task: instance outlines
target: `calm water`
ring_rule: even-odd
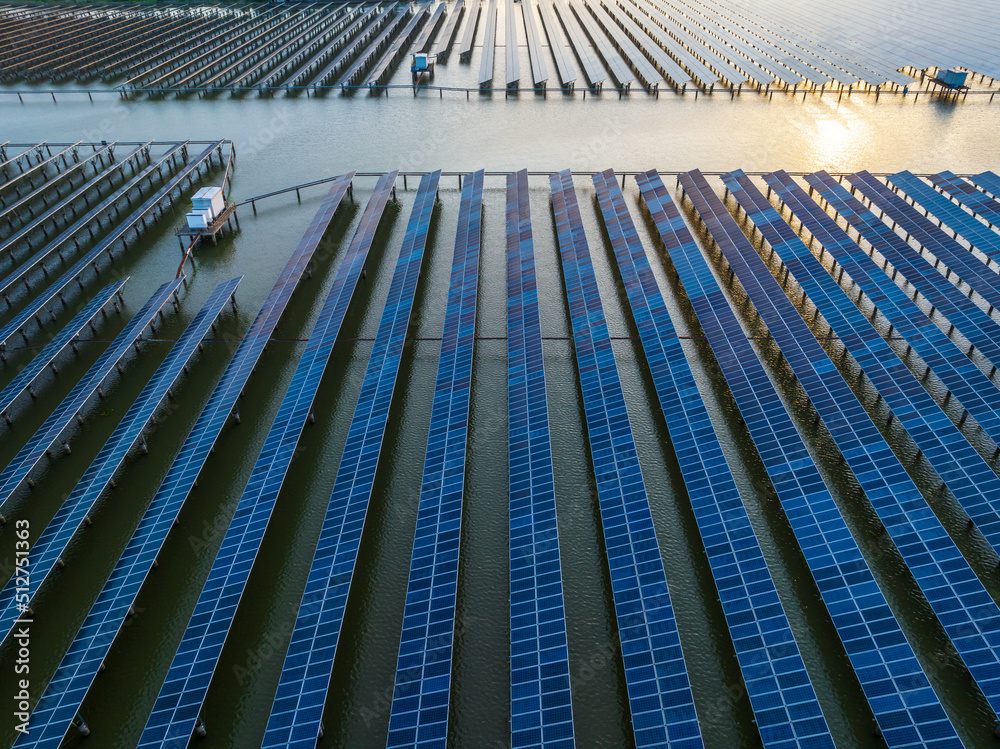
[[[61,96],[57,104],[39,97],[22,106],[0,99],[0,142],[233,138],[239,156],[232,189],[236,200],[351,169],[548,170],[730,169],[975,171],[1000,168],[1000,105],[807,97],[675,97],[504,99],[394,92],[388,97],[137,101]],[[119,638],[83,708],[94,747],[130,746],[137,739],[299,355],[327,289],[375,180],[358,178],[355,206],[340,211],[329,232],[344,241],[319,257],[311,280],[303,281],[247,389],[241,427],[227,427],[138,601],[137,614]],[[370,342],[341,340],[319,392],[316,425],[306,428],[205,705],[206,749],[253,746],[260,738],[371,346]],[[430,339],[406,347],[327,706],[325,747],[384,747],[384,743],[439,344]],[[507,746],[508,640],[505,342],[479,341],[475,357],[451,727],[455,747]],[[545,347],[578,742],[583,748],[630,745],[624,677],[613,649],[614,622],[572,349],[568,340],[550,340]],[[615,347],[706,741],[710,747],[758,747],[759,743],[701,543],[640,350],[627,339]],[[874,746],[870,713],[779,508],[764,488],[759,460],[704,343],[688,340],[687,347],[839,746]],[[106,496],[38,606],[31,658],[37,688],[54,670],[236,344],[222,341],[208,345],[150,440],[150,455],[130,461],[114,493]],[[238,317],[224,312],[218,338],[239,338],[249,324],[319,204],[322,188],[262,202],[256,215],[242,209],[240,235],[199,251],[182,298],[182,312],[157,329],[162,338],[176,337],[217,282],[244,273]],[[896,555],[880,546],[876,519],[842,474],[829,474],[846,514],[968,746],[993,746],[991,715]],[[165,343],[147,345],[89,416],[71,457],[57,460],[19,511],[41,529],[168,350]],[[410,329],[413,337],[432,338],[441,334],[459,200],[457,178],[444,177]],[[374,337],[413,200],[399,182],[400,205],[389,205],[341,339]],[[503,177],[487,178],[477,334],[505,336],[505,238]],[[130,314],[175,270],[179,252],[173,230],[183,216],[179,205],[120,257],[116,270],[132,277],[124,291]],[[546,178],[534,177],[531,196],[544,336],[565,338],[569,332]],[[576,182],[612,336],[635,335],[588,177]],[[9,460],[101,351],[96,343],[65,359],[57,380],[47,376],[38,402],[23,406],[14,429],[0,440],[0,460]],[[668,278],[657,241],[630,180],[626,194],[677,325],[688,333],[698,331]],[[806,420],[803,426],[825,471],[835,450]],[[961,535],[977,571],[987,575],[994,559]],[[9,689],[12,656],[0,651],[0,690]],[[963,532],[959,512],[936,505],[950,531]],[[803,407],[789,376],[776,371],[794,408]],[[123,322],[112,317],[99,329],[102,340],[113,337]],[[12,534],[0,531],[0,560],[11,555]],[[14,738],[4,710],[0,743]],[[86,290],[89,295],[112,276],[107,269]]]

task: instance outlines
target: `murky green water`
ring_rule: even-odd
[[[14,142],[233,138],[238,152],[232,195],[238,199],[352,169],[551,170],[727,169],[976,171],[1000,167],[1000,105],[827,98],[699,97],[522,98],[515,100],[393,93],[388,97],[136,101],[66,96],[19,105],[0,100],[0,139]],[[254,746],[263,732],[286,644],[369,355],[374,337],[412,202],[399,181],[400,204],[387,211],[318,397],[316,422],[304,434],[205,704],[206,749]],[[321,252],[311,279],[302,282],[246,392],[241,426],[228,425],[138,601],[136,616],[118,639],[83,708],[94,747],[130,746],[140,732],[304,343],[291,340],[307,336],[375,179],[358,178],[355,206],[341,210],[330,229],[333,251]],[[575,369],[546,178],[533,177],[531,201],[545,349],[578,744],[584,748],[630,745],[624,676],[614,651],[614,621]],[[329,698],[323,747],[378,747],[384,744],[439,343],[425,339],[406,346]],[[505,343],[485,340],[476,343],[451,727],[454,747],[507,746],[508,654]],[[638,343],[622,339],[614,343],[706,741],[709,747],[755,747],[759,742],[694,521]],[[685,341],[838,745],[875,747],[869,711],[779,506],[770,496],[754,450],[704,342]],[[223,341],[208,345],[149,441],[150,455],[132,459],[38,604],[31,664],[38,687],[53,671],[236,345]],[[877,534],[878,521],[830,460],[835,448],[806,418],[802,424],[854,530],[968,746],[993,746],[991,716],[895,553]],[[244,273],[238,317],[224,312],[218,337],[239,338],[249,324],[317,208],[323,189],[269,200],[240,213],[242,232],[198,253],[182,296],[182,312],[157,329],[164,339],[178,335],[217,282]],[[42,528],[167,351],[166,343],[147,345],[88,415],[70,457],[57,459],[18,512]],[[412,337],[433,338],[441,334],[459,200],[457,178],[444,177],[410,329]],[[86,288],[89,295],[117,272],[131,276],[124,297],[129,315],[175,270],[179,252],[172,229],[182,220],[183,201]],[[503,177],[487,177],[477,334],[505,336],[505,238]],[[636,334],[587,178],[580,177],[577,187],[612,336]],[[101,351],[95,342],[63,361],[58,379],[47,376],[38,401],[22,407],[15,428],[0,438],[0,459],[9,460]],[[669,279],[653,229],[630,181],[626,195],[678,327],[696,333],[689,311]],[[962,542],[978,572],[989,574],[992,558],[971,540]],[[12,655],[0,651],[0,693],[10,688]],[[956,536],[963,531],[961,515],[943,504],[938,509]],[[790,376],[775,371],[795,409],[803,402]],[[99,329],[101,339],[111,339],[124,321],[111,317]],[[10,556],[12,533],[0,531],[0,560]],[[6,708],[0,714],[2,744],[13,739]]]

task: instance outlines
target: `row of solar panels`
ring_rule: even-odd
[[[128,90],[228,89],[241,90],[279,86],[381,85],[406,51],[434,51],[443,61],[461,32],[460,57],[468,61],[478,34],[482,37],[479,86],[492,86],[499,4],[493,0],[486,7],[478,0],[466,7],[464,1],[434,5],[402,3],[351,4],[304,3],[240,13],[185,12],[151,13],[116,7],[101,12],[61,10],[49,12],[18,7],[0,8],[0,27],[10,40],[0,44],[0,74],[10,77],[124,80]],[[843,34],[837,21],[809,7],[801,18],[771,3],[765,9],[736,0],[547,0],[523,3],[504,0],[506,85],[519,86],[518,28],[524,28],[534,87],[546,85],[549,54],[563,86],[572,86],[578,75],[571,61],[575,57],[590,86],[599,87],[609,74],[620,89],[636,81],[644,87],[699,85],[813,87],[908,85],[914,80],[901,69],[931,70],[959,65],[985,73],[998,72],[994,51],[984,47],[968,48],[969,58],[950,48],[947,53],[916,52],[924,40],[901,43],[887,37],[874,37],[863,27]],[[875,20],[886,10],[865,9]],[[541,32],[548,41],[549,53],[543,50]],[[31,36],[32,45],[17,42]]]
[[[816,337],[828,327],[905,426],[925,459],[996,550],[1000,479],[960,430],[967,418],[945,410],[953,396],[965,409],[980,396],[985,424],[999,394],[989,376],[967,358],[976,349],[989,355],[998,338],[986,260],[1000,248],[1000,235],[980,237],[975,250],[963,246],[868,174],[854,175],[850,182],[922,246],[920,251],[822,172],[806,181],[864,239],[871,256],[784,172],[764,179],[822,249],[815,255],[750,179],[738,171],[723,178],[728,191],[770,249],[765,260],[705,179],[694,171],[679,178],[682,188],[837,446],[986,699],[997,711],[1000,685],[996,631],[1000,611],[920,493],[880,429]],[[673,200],[655,172],[637,178],[643,199],[749,429],[888,745],[958,746],[958,737],[877,584],[765,368]],[[830,746],[829,732],[783,609],[614,173],[594,176],[600,206],[706,550],[762,740],[769,746]],[[701,737],[667,585],[571,173],[551,178],[553,205],[623,655],[636,745],[700,746]],[[480,171],[465,183],[390,724],[392,746],[443,746],[446,740],[469,382],[471,371],[483,175]],[[356,440],[349,439],[286,661],[268,731],[267,745],[315,745],[327,688],[437,186],[436,172],[421,182],[355,418]],[[144,734],[142,745],[187,744],[274,503],[396,173],[381,178],[273,425],[275,449],[264,449],[232,523]],[[141,545],[124,556],[36,710],[41,735],[61,738],[84,696],[187,492],[308,258],[348,187],[351,176],[338,180],[258,319],[220,384],[205,411],[216,426],[193,431],[163,486],[173,497],[170,513],[155,498],[134,539]],[[546,546],[526,566],[512,564],[512,740],[520,746],[569,746],[573,740],[561,593],[557,552]],[[521,528],[555,521],[546,432],[514,427],[527,405],[513,397],[511,408],[511,555],[523,553]],[[541,371],[537,323],[525,319],[526,281],[533,278],[525,173],[508,182],[509,357],[512,394],[523,379],[529,342]],[[938,404],[873,324],[882,318],[950,388],[944,404]],[[911,195],[927,189],[921,204],[938,217],[957,205],[905,172],[889,179]],[[934,180],[965,206],[996,212],[971,183],[946,175]],[[947,225],[965,238],[987,224],[965,210]],[[515,482],[521,455],[535,454],[549,469]],[[801,285],[799,307],[780,289],[791,277]],[[894,280],[898,273],[914,288],[913,298]],[[948,333],[931,319],[937,313],[951,321]],[[927,315],[913,300],[938,300]],[[545,395],[534,382],[535,417]],[[875,305],[874,314],[858,307],[863,295]],[[143,532],[148,516],[159,525],[156,534]],[[519,515],[538,502],[540,516]]]

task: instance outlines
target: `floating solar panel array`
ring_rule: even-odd
[[[277,324],[334,214],[351,186],[354,172],[336,179],[303,238],[289,260],[185,440],[112,572],[33,711],[31,733],[19,736],[17,746],[43,747],[62,738],[77,712],[126,618],[180,511],[223,428],[236,408],[237,400]]]
[[[33,485],[32,473],[57,441],[66,447],[69,440],[61,438],[74,422],[83,423],[83,413],[87,404],[133,347],[137,347],[147,327],[152,323],[162,307],[174,296],[183,279],[175,279],[162,285],[129,322],[55,410],[9,463],[0,472],[0,513],[8,514],[21,485]]]
[[[313,403],[372,244],[395,181],[395,171],[380,178],[345,255],[298,364],[226,532],[138,745],[142,747],[186,745],[194,730],[203,701],[237,609],[300,436],[312,411]]]
[[[0,592],[0,609],[5,615],[3,621],[13,623],[16,618],[16,606],[21,600],[15,601],[15,593],[29,596],[28,604],[61,560],[68,546],[106,489],[113,484],[114,477],[130,452],[138,443],[145,444],[142,434],[163,402],[170,396],[171,390],[225,305],[231,300],[241,278],[218,285],[173,347],[90,465],[82,477],[38,538],[31,545],[29,560],[33,573],[25,590],[16,591],[16,578],[12,578]]]
[[[658,287],[614,172],[610,170],[593,177],[602,213],[639,332],[643,348],[713,574],[761,738],[765,747],[833,747],[833,741],[739,491]]]
[[[872,259],[858,250],[857,246],[823,210],[806,196],[791,177],[781,171],[766,177],[767,181],[790,206],[807,229],[819,236],[836,263],[843,267],[863,292],[871,298],[873,294],[879,296],[878,310],[907,341],[935,374],[939,376],[953,394],[978,421],[987,434],[1000,436],[996,419],[1000,413],[1000,394],[995,394],[988,378],[945,333],[890,279],[885,277]],[[919,226],[915,224],[911,228],[919,232]],[[807,179],[819,179],[818,175]]]
[[[264,747],[297,747],[313,749],[322,727],[322,714],[381,449],[430,226],[440,177],[437,171],[422,178],[390,286],[389,293],[367,368],[315,553],[290,640],[263,742]]]
[[[846,381],[837,374],[836,366],[798,314],[793,303],[779,289],[775,292],[776,280],[699,171],[679,175],[680,184],[754,306],[841,453],[932,608],[994,711],[1000,710],[1000,609],[990,596]]]
[[[418,506],[416,530],[407,586],[402,629],[389,722],[387,747],[446,748],[448,737],[448,717],[457,598],[459,556],[477,300],[484,173],[481,169],[464,180],[436,383]]]
[[[930,685],[840,511],[763,364],[658,174],[653,171],[637,176],[641,192],[685,292],[761,456],[765,468],[884,737],[889,747],[961,747],[961,742]]]
[[[515,748],[573,749],[574,743],[569,661],[549,425],[528,188],[527,170],[507,176],[508,452],[509,460],[510,587],[511,621],[511,746]]]
[[[1000,479],[934,400],[917,378],[883,338],[878,329],[854,302],[747,177],[738,171],[723,177],[727,187],[788,271],[789,277],[795,279],[842,344],[906,428],[922,455],[938,473],[993,547],[1000,550]]]
[[[660,551],[652,521],[652,517],[580,213],[571,173],[567,170],[550,177],[558,243],[572,322],[576,355],[593,467],[596,477],[602,529],[609,566],[635,742],[638,748],[669,745],[678,749],[697,749],[703,744]]]

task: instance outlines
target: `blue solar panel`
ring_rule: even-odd
[[[833,741],[735,481],[660,292],[613,170],[593,176],[601,209],[663,413],[710,564],[762,741],[765,747],[834,747]]]
[[[507,260],[508,410],[511,655],[511,746],[515,749],[571,749],[575,746],[563,590],[541,335],[530,213],[527,170],[507,177]]]
[[[902,198],[868,172],[861,172],[850,177],[851,181],[875,207],[891,220],[904,227],[910,234],[933,258],[919,254],[929,262],[933,262],[935,268],[942,263],[946,271],[946,278],[950,279],[953,274],[975,289],[992,305],[1000,307],[1000,291],[997,287],[997,274],[962,245],[911,206]],[[986,198],[984,194],[968,186],[976,193]],[[996,236],[1000,247],[1000,235]]]
[[[899,335],[903,336],[923,360],[941,379],[953,395],[995,441],[1000,441],[1000,394],[989,378],[915,303],[895,282],[884,274],[877,263],[870,257],[814,202],[799,199],[797,215],[813,233],[823,232],[826,249],[836,261],[865,294],[876,302],[879,309]],[[852,217],[860,225],[875,223],[886,226],[838,184],[826,175],[818,174],[806,178],[811,185],[843,215]],[[769,183],[783,198],[786,192],[794,193],[797,188],[793,180],[782,171],[766,177]]]
[[[477,298],[484,171],[478,171],[466,178],[463,188],[442,341],[417,514],[416,530],[409,575],[386,747],[446,748],[447,740],[463,493]]]
[[[971,181],[996,200],[1000,200],[1000,176],[991,171],[988,171],[975,175],[971,179]]]
[[[902,190],[913,200],[949,227],[952,231],[965,238],[971,245],[996,261],[1000,263],[1000,236],[980,221],[923,181],[908,171],[902,171],[889,177],[889,182]],[[861,174],[870,177],[866,172]]]
[[[7,345],[10,339],[44,309],[49,302],[62,295],[65,289],[80,278],[92,264],[96,264],[102,253],[109,252],[114,243],[125,236],[126,232],[142,219],[165,197],[170,193],[204,161],[209,158],[213,150],[221,145],[223,141],[217,141],[198,156],[186,164],[158,190],[130,215],[116,224],[115,228],[86,253],[70,268],[50,285],[27,307],[0,329],[0,350]]]
[[[660,552],[625,402],[570,171],[566,170],[550,177],[559,248],[574,334],[575,349],[597,489],[623,659],[635,743],[639,749],[668,745],[677,749],[699,749],[703,744]]]
[[[723,177],[724,182],[771,247],[822,314],[836,336],[849,352],[908,431],[920,451],[941,477],[993,547],[1000,552],[1000,479],[942,410],[865,314],[853,302],[778,213],[741,171]],[[809,199],[800,190],[797,195],[790,195],[786,204],[794,213],[798,199]],[[792,193],[786,188],[781,194]]]
[[[67,346],[75,345],[79,335],[91,323],[93,319],[120,290],[128,280],[127,276],[103,288],[17,375],[0,393],[0,414],[8,415],[9,410],[19,396],[28,390],[39,375],[48,367],[55,369],[54,361]]]
[[[992,222],[1000,218],[1000,203],[990,195],[976,188],[973,184],[949,171],[945,171],[936,175],[931,175],[930,180],[939,190],[984,219],[991,228],[995,225]]]
[[[746,423],[814,579],[889,747],[896,749],[907,747],[957,747],[962,746],[901,630],[780,397],[672,199],[655,171],[637,176],[642,195],[691,304]]]
[[[894,268],[893,279],[897,273],[904,277],[951,323],[975,346],[994,362],[1000,362],[1000,327],[974,302],[933,267],[918,257],[916,251],[891,228],[863,206],[858,200],[850,196],[842,186],[821,171],[806,178],[841,215],[848,223],[855,227]],[[905,220],[899,225],[911,234],[921,229],[916,222]],[[860,173],[849,178],[860,183],[867,173]]]
[[[324,231],[351,185],[353,171],[335,181],[306,233],[289,260],[196,421],[120,558],[32,713],[31,720],[32,732],[18,737],[17,746],[41,748],[61,739],[74,718],[164,542],[248,379],[307,265],[317,248]]]
[[[773,338],[851,470],[956,649],[996,712],[1000,706],[1000,611],[914,483],[846,381],[838,375],[835,365],[797,312],[793,303],[782,293],[774,293],[775,281],[766,265],[699,171],[680,175],[679,180]]]
[[[241,279],[235,279],[218,285],[165,358],[68,497],[31,547],[29,561],[32,571],[27,593],[33,598],[57,563],[126,458],[129,452],[140,440],[144,430],[208,332],[217,316],[234,293]],[[0,592],[0,608],[4,613],[4,623],[16,620],[15,581],[13,577]]]
[[[380,221],[394,185],[396,171],[379,179],[343,260],[295,370],[230,523],[139,742],[140,747],[185,746],[192,735],[200,709],[240,601],[276,501],[324,373]]]
[[[341,627],[398,372],[437,191],[440,172],[423,176],[397,263],[341,461],[285,659],[262,746],[267,747],[299,747],[312,749],[316,744]]]
[[[26,444],[0,473],[0,513],[8,515],[17,489],[29,479],[32,472],[52,446],[77,419],[82,420],[81,412],[91,398],[120,361],[141,338],[146,328],[182,283],[184,279],[173,279],[160,287],[125,327]]]

